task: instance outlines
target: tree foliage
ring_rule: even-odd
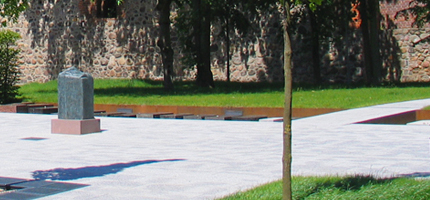
[[[414,0],[409,3],[410,7],[401,11],[397,13],[396,17],[402,16],[408,19],[411,17],[415,18],[414,24],[420,27],[421,27],[430,22],[430,0]]]
[[[28,6],[28,0],[0,0],[0,17],[3,18],[8,19],[6,20],[2,20],[0,21],[2,25],[2,26],[6,26],[7,20],[9,20],[16,21],[18,18],[21,12],[23,12]]]
[[[0,104],[16,102],[17,100],[16,96],[18,95],[18,86],[16,86],[17,81],[19,81],[19,76],[18,55],[20,51],[14,47],[16,41],[20,38],[19,34],[12,31],[6,30],[2,30],[4,31],[0,31]]]

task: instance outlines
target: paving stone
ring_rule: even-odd
[[[421,125],[430,126],[430,120],[418,120],[420,121],[416,121],[405,124],[407,125]]]
[[[41,174],[61,182],[69,182],[91,185],[43,197],[42,200],[71,199],[185,199],[189,200],[214,199],[239,191],[249,189],[257,185],[277,180],[282,177],[282,123],[259,123],[243,121],[181,120],[140,119],[103,117],[102,134],[90,134],[77,137],[60,134],[50,134],[50,120],[57,117],[52,115],[44,115],[0,113],[0,145],[2,149],[1,168],[8,176],[24,179],[33,179]],[[292,126],[293,152],[292,175],[310,176],[315,175],[373,175],[379,177],[414,176],[425,176],[428,171],[429,155],[429,126],[359,124],[355,123],[362,121],[419,109],[430,104],[430,99],[424,99],[348,110],[294,120]],[[36,142],[21,139],[30,137],[47,138]]]

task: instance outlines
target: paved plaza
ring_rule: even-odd
[[[39,199],[143,199],[215,199],[241,190],[245,190],[261,184],[280,179],[282,175],[282,122],[256,122],[127,118],[100,117],[102,132],[93,134],[77,135],[51,134],[51,119],[56,119],[57,115],[45,115],[0,113],[0,177],[79,184],[84,186],[75,189],[46,196]],[[331,174],[340,175],[360,174],[387,177],[416,174],[425,176],[430,174],[430,157],[429,148],[430,126],[406,125],[384,125],[354,124],[357,122],[422,108],[430,104],[430,99],[425,99],[349,110],[294,120],[293,125],[293,174],[306,176]],[[37,189],[29,194],[37,197]]]

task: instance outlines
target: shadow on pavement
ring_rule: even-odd
[[[32,172],[33,178],[37,180],[44,180],[48,179],[53,180],[74,180],[82,178],[86,178],[104,176],[110,174],[114,174],[119,172],[126,168],[128,168],[146,164],[150,164],[164,162],[168,162],[185,161],[185,159],[167,159],[165,160],[152,160],[134,161],[126,163],[116,163],[108,165],[94,166],[89,166],[77,168],[59,168],[47,170],[37,170]]]

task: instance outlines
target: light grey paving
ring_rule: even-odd
[[[2,150],[0,154],[0,176],[20,178],[37,178],[74,183],[89,184],[90,186],[42,198],[49,199],[212,199],[282,178],[282,123],[189,120],[130,118],[100,118],[104,132],[79,136],[73,135],[50,134],[50,120],[58,117],[54,115],[41,115],[0,113],[0,146]],[[356,174],[369,174],[386,177],[419,172],[424,173],[430,172],[430,155],[429,148],[430,126],[380,125],[354,124],[356,122],[421,108],[430,104],[430,100],[426,99],[350,110],[300,119],[293,122],[293,175]]]
[[[371,119],[408,111],[420,109],[426,106],[430,105],[430,99],[420,100],[396,103],[342,111],[334,113],[316,116],[294,121],[293,126],[293,173],[296,175],[314,175],[337,174],[341,175],[350,174],[371,174],[376,176],[387,177],[418,172],[430,172],[430,155],[429,148],[430,126],[385,125],[355,124],[353,123]]]
[[[53,115],[14,114],[0,113],[0,145],[3,151],[0,155],[2,176],[28,178],[50,178],[54,180],[86,184],[90,184],[89,187],[49,196],[43,199],[86,199],[211,199],[281,178],[281,123],[235,122],[155,119],[101,118],[103,132],[79,136],[73,135],[50,134],[50,120],[57,117]],[[48,139],[35,141],[21,139],[31,137]]]

